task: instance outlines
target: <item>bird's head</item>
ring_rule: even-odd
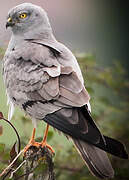
[[[46,12],[40,7],[36,5],[34,5],[30,3],[23,3],[13,8],[9,11],[7,19],[6,28],[11,27],[12,31],[16,34],[17,33],[24,33],[28,31],[31,31],[37,28],[38,27],[40,27],[44,29],[51,29],[51,28]]]

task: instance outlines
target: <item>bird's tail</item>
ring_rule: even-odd
[[[105,152],[102,150],[94,146],[80,140],[74,139],[73,140],[74,144],[81,156],[84,161],[93,175],[97,177],[102,179],[109,178],[113,178],[114,174],[114,171],[108,158],[106,152]]]

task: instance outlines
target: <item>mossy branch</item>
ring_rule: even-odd
[[[33,146],[29,148],[29,149],[26,153],[26,155],[24,159],[26,160],[24,166],[24,172],[25,180],[55,180],[54,171],[54,166],[53,159],[52,161],[53,156],[49,150],[46,147],[42,148],[37,148]]]

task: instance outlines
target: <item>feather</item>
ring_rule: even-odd
[[[102,150],[90,144],[84,142],[80,140],[74,139],[73,140],[74,144],[82,158],[86,164],[93,175],[97,177],[102,179],[109,178],[113,178],[114,174],[114,171],[108,158],[106,152],[105,152]]]
[[[45,122],[46,122],[55,128],[70,136],[75,139],[77,139],[95,146],[96,147],[101,149],[111,154],[124,159],[128,159],[128,155],[126,152],[126,150],[122,143],[116,140],[106,136],[103,136],[100,132],[90,115],[87,110],[85,106],[84,106],[80,108],[74,108],[79,114],[78,113],[79,119],[79,120],[77,124],[73,124],[73,117],[68,117],[61,113],[61,110],[59,110],[51,114],[47,115],[43,118]],[[87,130],[88,128],[88,132]]]
[[[32,121],[34,128],[37,128],[37,120],[34,118],[32,118]]]
[[[15,107],[14,109],[14,105],[10,100],[9,107],[8,115],[8,119],[10,122],[14,113]]]
[[[7,98],[7,105],[9,106],[8,115],[8,119],[10,122],[14,113],[15,107],[14,109],[14,104],[13,103],[9,97],[9,94],[8,96],[7,92],[6,90]]]
[[[91,106],[89,100],[87,104],[89,112],[91,113]]]

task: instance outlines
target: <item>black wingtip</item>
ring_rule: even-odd
[[[110,153],[111,154],[123,159],[128,159],[128,154],[126,150],[126,148],[121,142],[114,139],[110,138],[106,136],[104,136],[104,137],[106,141],[106,151]]]
[[[129,158],[125,147],[121,142],[121,158],[126,159],[128,159]],[[122,148],[122,146],[123,146],[123,147]]]
[[[124,159],[129,159],[127,152],[126,154],[125,152]]]
[[[125,147],[121,142],[121,144],[118,148],[118,153],[119,154],[115,155],[123,159],[128,159],[128,155]]]

